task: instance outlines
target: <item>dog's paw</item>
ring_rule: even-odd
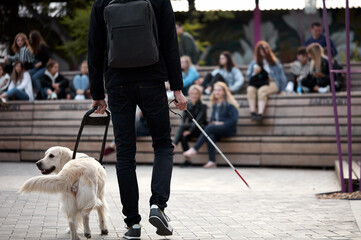
[[[105,229],[101,230],[101,235],[108,235],[109,232],[108,229]]]
[[[91,233],[84,233],[84,235],[87,239],[91,238]]]

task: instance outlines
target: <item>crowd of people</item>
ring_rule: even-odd
[[[291,63],[289,72],[285,73],[282,65],[266,41],[260,41],[255,45],[254,58],[249,65],[245,76],[247,83],[246,93],[249,106],[251,120],[261,122],[266,108],[268,97],[273,94],[310,93],[326,93],[330,91],[330,77],[328,61],[325,50],[326,44],[326,39],[322,32],[322,25],[317,22],[311,24],[312,36],[297,50],[297,60]],[[222,138],[234,136],[237,130],[238,110],[238,105],[232,94],[239,94],[244,84],[244,78],[239,68],[235,65],[230,52],[224,51],[219,54],[219,66],[211,72],[206,74],[204,78],[198,78],[199,74],[193,64],[197,64],[199,53],[194,38],[188,33],[184,31],[181,24],[177,24],[176,27],[180,42],[180,51],[183,72],[184,94],[189,96],[188,109],[211,139],[215,142]],[[181,143],[184,159],[182,166],[190,166],[192,162],[191,158],[198,153],[201,146],[207,141],[209,161],[203,167],[208,168],[216,167],[214,147],[187,117],[184,113],[181,123],[174,137],[173,143],[174,147]],[[208,123],[207,114],[207,106],[202,103],[202,95],[210,95],[210,106],[212,110],[211,117]],[[336,90],[340,90],[344,80],[342,75],[338,73],[335,77]],[[337,50],[331,40],[332,56],[336,56]],[[336,61],[332,59],[334,69],[341,68]],[[192,139],[196,141],[195,145],[190,148],[188,142]],[[196,62],[192,63],[193,58]]]
[[[30,101],[39,100],[74,99],[81,100],[86,98],[90,98],[88,71],[87,61],[83,61],[80,66],[80,75],[76,75],[71,82],[59,73],[59,63],[51,57],[51,51],[44,39],[39,31],[34,30],[29,33],[29,39],[25,33],[18,33],[15,37],[10,49],[14,53],[4,56],[4,63],[0,65],[0,99],[1,103],[11,100],[26,100]]]
[[[245,77],[233,61],[231,52],[225,51],[220,53],[217,67],[202,78],[196,69],[199,58],[199,50],[193,36],[185,31],[180,23],[175,24],[179,42],[179,50],[183,81],[183,94],[189,97],[188,109],[213,141],[236,134],[238,114],[238,105],[233,95],[238,94],[247,81],[246,91],[251,120],[261,122],[267,105],[267,99],[271,94],[310,93],[326,93],[330,91],[330,81],[328,61],[325,51],[326,42],[325,37],[322,33],[322,25],[316,21],[311,27],[312,36],[297,51],[297,59],[291,63],[289,72],[285,73],[281,63],[266,41],[260,41],[255,45],[254,58],[249,65]],[[59,72],[59,63],[51,58],[51,51],[39,31],[35,30],[29,33],[29,38],[23,33],[17,34],[11,47],[13,54],[5,56],[5,64],[0,64],[0,101],[5,102],[11,100],[36,100],[71,99],[79,100],[91,99],[87,60],[82,62],[79,67],[80,74],[75,75],[71,82]],[[175,134],[173,141],[174,147],[181,143],[184,154],[183,166],[188,166],[192,164],[191,159],[206,141],[205,137],[184,113],[178,130]],[[207,168],[215,167],[215,149],[208,143],[209,161],[203,166]],[[142,132],[139,136],[148,136],[146,122],[140,114],[137,129]],[[207,120],[207,107],[202,101],[202,95],[210,95],[211,119]],[[340,73],[335,79],[336,90],[340,90],[344,79]],[[114,143],[108,147],[105,154],[111,154],[115,149]],[[331,40],[332,57],[338,53]],[[188,142],[192,139],[197,139],[196,144],[190,148]],[[339,64],[333,60],[335,68],[340,68]],[[165,87],[170,90],[168,82]]]

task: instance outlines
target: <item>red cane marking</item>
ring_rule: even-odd
[[[239,173],[237,170],[238,169],[234,169],[237,174],[244,182],[248,188],[250,188],[248,184]]]

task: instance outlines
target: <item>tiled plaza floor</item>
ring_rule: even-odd
[[[314,194],[335,191],[340,189],[333,170],[328,170],[273,168],[237,168],[253,189],[248,190],[244,184],[230,168],[204,169],[200,167],[182,168],[175,166],[173,173],[171,198],[165,213],[172,219],[171,223],[174,228],[174,235],[167,239],[187,239],[191,240],[204,239],[361,239],[361,233],[357,223],[361,216],[361,201],[333,200],[317,200]],[[40,175],[34,163],[0,163],[0,240],[21,239],[32,240],[69,239],[69,235],[65,231],[67,227],[67,222],[64,215],[59,209],[59,198],[55,195],[43,195],[35,193],[27,195],[21,195],[16,192],[24,181],[33,176]],[[109,218],[109,228],[110,232],[108,236],[100,236],[95,213],[91,215],[92,239],[121,239],[125,231],[115,172],[115,165],[105,165],[108,177],[106,198],[110,209]],[[151,166],[140,165],[137,169],[140,191],[140,210],[142,217],[142,239],[166,239],[156,235],[155,230],[147,221],[149,210],[148,202],[150,195]]]

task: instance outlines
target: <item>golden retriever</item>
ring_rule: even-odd
[[[91,232],[89,226],[89,215],[92,210],[97,209],[101,233],[105,236],[108,232],[106,221],[107,205],[104,195],[105,188],[106,172],[100,163],[96,160],[84,154],[80,153],[76,155],[76,159],[72,160],[72,156],[73,152],[68,148],[56,146],[48,149],[45,153],[45,157],[35,163],[43,175],[54,173],[58,175],[46,176],[40,176],[34,177],[26,181],[18,192],[25,193],[33,192],[52,193],[61,193],[62,208],[67,216],[72,240],[78,240],[77,228],[81,223],[81,218],[84,229],[84,236],[91,239]]]

